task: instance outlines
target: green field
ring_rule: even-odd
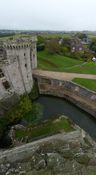
[[[68,38],[72,37],[72,33],[61,33],[63,32],[59,33],[46,33],[46,32],[40,35],[45,38]]]
[[[53,55],[47,54],[47,53],[43,51],[44,52],[38,52],[38,68],[50,70],[61,71],[67,70],[66,69],[76,65],[78,64],[82,64],[84,62],[82,61],[78,61],[75,59],[70,58],[65,56],[57,55]]]
[[[87,88],[93,91],[96,91],[96,80],[88,79],[78,78],[76,78],[72,80],[74,82]]]
[[[7,35],[3,36],[0,36],[0,40],[3,40],[1,41],[8,39],[10,40],[11,37],[11,39],[14,38],[12,39],[25,38],[31,38],[32,36],[33,35],[23,34],[12,34],[14,35],[5,36]]]
[[[39,69],[48,70],[55,71],[68,72],[79,73],[92,74],[96,74],[96,63],[92,62],[93,61],[87,62],[86,62],[72,58],[64,56],[58,55],[52,55],[48,54],[44,51],[40,52],[38,52],[38,67]]]

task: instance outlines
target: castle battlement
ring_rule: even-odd
[[[3,48],[8,49],[19,49],[31,47],[32,45],[33,44],[37,42],[37,38],[35,35],[34,37],[27,39],[29,38],[23,38],[8,40],[2,41],[0,44],[0,48],[2,48],[5,49]]]

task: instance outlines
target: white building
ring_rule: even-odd
[[[94,57],[93,56],[92,61],[96,62],[96,58]]]

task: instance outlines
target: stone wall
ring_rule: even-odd
[[[63,174],[70,175],[81,175],[79,174],[86,175],[95,175],[96,171],[96,155],[95,157],[96,151],[96,144],[93,145],[93,141],[92,143],[86,138],[83,139],[79,130],[71,133],[65,134],[64,133],[53,136],[31,143],[15,148],[2,152],[1,150],[0,155],[0,175],[43,175],[41,174],[48,175],[65,175]]]
[[[34,75],[34,79],[35,77],[38,81],[39,90],[40,94],[50,95],[57,96],[63,98],[65,98],[75,104],[79,107],[92,115],[96,118],[96,93],[85,88],[74,83],[70,81],[64,81],[56,79],[52,79],[41,76]]]
[[[10,150],[4,151],[0,153],[0,164],[2,163],[6,163],[8,162],[13,163],[17,161],[22,161],[25,157],[26,159],[31,155],[29,154],[33,155],[36,150],[38,149],[38,145],[40,145],[46,143],[48,141],[59,140],[66,141],[70,141],[75,140],[82,141],[82,139],[81,130],[77,130],[69,133],[64,133],[55,135],[48,137],[47,137],[43,139],[38,140],[31,143],[26,144],[22,146],[17,147]]]

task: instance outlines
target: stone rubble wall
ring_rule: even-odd
[[[82,135],[80,130],[77,130],[69,133],[64,133],[58,134],[48,137],[41,139],[37,141],[35,141],[31,143],[26,144],[22,146],[17,147],[6,151],[0,152],[0,164],[2,163],[6,163],[8,162],[13,163],[17,161],[22,161],[24,159],[28,159],[26,158],[30,157],[30,153],[31,155],[31,157],[38,148],[38,145],[45,143],[48,141],[59,140],[64,141],[77,140],[81,140],[82,142]]]
[[[41,174],[48,175],[54,175],[52,174],[59,175],[65,175],[63,174],[70,175],[75,175],[79,174],[86,175],[95,175],[96,169],[96,143],[94,144],[92,140],[85,138],[86,134],[79,129],[77,131],[66,134],[62,133],[63,134],[54,135],[50,137],[33,142],[25,145],[8,150],[3,152],[1,150],[0,155],[0,175],[43,175]]]

